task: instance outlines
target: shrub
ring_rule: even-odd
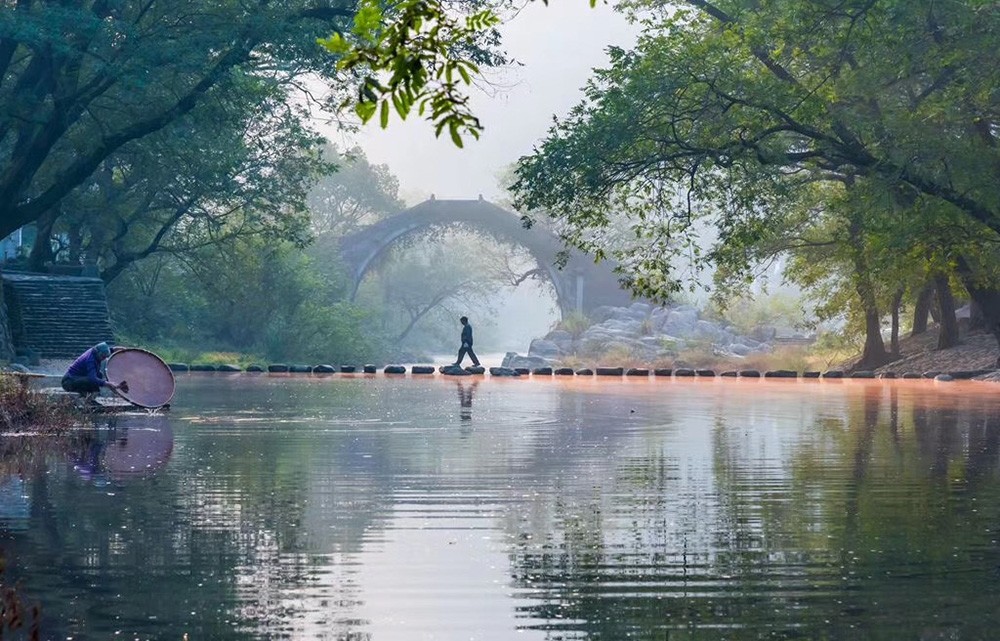
[[[562,330],[568,332],[574,340],[580,337],[593,323],[587,316],[580,312],[574,311],[567,315],[555,325],[554,329]]]
[[[16,376],[0,373],[0,433],[27,429],[54,432],[62,431],[77,422],[78,416],[72,405],[63,400],[35,392],[22,385]]]
[[[613,345],[599,357],[599,365],[611,367],[642,367],[646,362],[632,349],[624,345]]]

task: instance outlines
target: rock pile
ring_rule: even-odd
[[[592,324],[575,334],[563,329],[553,330],[543,337],[532,340],[526,357],[513,352],[506,354],[503,367],[525,367],[534,368],[552,364],[573,356],[598,361],[604,356],[613,354],[648,363],[672,361],[683,350],[695,348],[709,349],[716,355],[738,359],[754,353],[772,352],[776,329],[763,327],[753,332],[753,336],[741,335],[725,324],[702,318],[698,310],[692,306],[658,307],[637,301],[628,307],[599,307],[591,313]]]

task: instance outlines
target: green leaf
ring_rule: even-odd
[[[398,114],[402,120],[405,120],[408,114],[408,108],[404,102],[402,95],[398,93],[392,93],[391,98],[394,106]]]
[[[381,104],[380,123],[381,128],[386,129],[389,123],[389,103],[387,100],[383,100]]]
[[[355,107],[355,111],[363,123],[367,122],[374,116],[376,109],[376,104],[372,102],[366,102],[362,101],[357,103]]]
[[[350,45],[340,33],[335,33],[325,39],[317,39],[318,44],[326,49],[330,52],[336,55],[342,55],[346,53],[350,50]]]
[[[459,148],[463,148],[463,142],[461,137],[459,133],[458,123],[453,120],[449,121],[449,132],[453,143]]]

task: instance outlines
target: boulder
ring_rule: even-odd
[[[596,367],[596,375],[601,376],[622,376],[624,373],[624,368],[620,367]]]
[[[510,368],[502,367],[490,367],[489,370],[490,375],[496,377],[519,377],[520,375],[514,370]]]
[[[721,334],[719,327],[715,324],[705,320],[697,320],[693,327],[693,332],[695,336],[701,339],[715,341],[719,341]]]
[[[421,375],[434,374],[435,368],[431,365],[413,365],[411,368],[411,373],[414,374]]]
[[[632,312],[640,314],[644,317],[652,313],[653,309],[654,309],[652,305],[648,303],[638,301],[632,303],[628,309]]]
[[[289,365],[288,371],[292,373],[311,373],[312,369],[311,366],[300,364]]]
[[[270,373],[285,373],[289,372],[289,365],[285,364],[269,364],[267,367],[267,371]]]
[[[545,367],[541,367],[533,369],[532,372],[533,375],[544,376],[551,376],[553,373],[553,369],[547,366]]]
[[[265,371],[264,367],[258,364],[252,364],[247,366],[245,371],[251,373],[260,373]]]
[[[194,364],[190,365],[190,372],[215,372],[217,368],[213,365],[209,364]]]
[[[528,356],[521,356],[514,352],[507,352],[500,366],[513,369],[524,368],[529,370],[534,368],[548,366],[549,362],[543,358]]]
[[[664,333],[679,336],[688,336],[692,334],[698,319],[697,312],[682,312],[675,310],[668,314],[661,328]]]
[[[764,378],[798,378],[798,373],[794,371],[788,370],[771,370],[764,373]]]
[[[189,365],[184,363],[169,363],[168,366],[171,371],[176,372],[186,372],[190,371]]]
[[[759,371],[755,370],[739,370],[739,377],[752,378],[760,378],[761,375]]]
[[[572,335],[568,331],[557,329],[549,332],[544,338],[558,345],[562,345],[564,343],[571,343],[573,339]]]
[[[384,367],[383,372],[386,374],[405,374],[406,370],[404,366],[400,365],[388,365]]]
[[[544,359],[555,359],[562,355],[562,351],[555,342],[545,339],[537,338],[531,341],[528,352],[528,357],[536,357]]]
[[[470,366],[464,369],[469,373],[475,375],[481,375],[485,373],[486,369],[482,365],[478,366]]]
[[[218,366],[217,370],[221,372],[240,372],[243,370],[238,365],[232,364],[222,364]]]
[[[634,377],[649,377],[649,369],[643,368],[630,368],[625,371],[625,376]]]
[[[978,370],[963,370],[948,372],[955,380],[966,380],[992,373],[995,370],[989,369],[980,369]]]
[[[746,356],[752,352],[752,348],[746,344],[740,343],[732,343],[727,345],[725,349],[730,353],[739,356]]]
[[[460,366],[456,365],[445,365],[438,368],[441,374],[452,376],[469,376],[472,374],[464,369]]]
[[[332,365],[326,364],[320,364],[313,367],[313,373],[326,374],[335,373],[336,369]]]
[[[600,306],[592,310],[587,315],[594,324],[600,323],[610,318],[614,315],[617,308],[616,307],[606,306]]]
[[[575,373],[573,369],[568,367],[558,368],[553,370],[553,375],[564,376],[573,376]]]
[[[589,368],[582,368],[575,371],[576,376],[594,376],[594,371]]]
[[[344,365],[340,366],[340,372],[343,373],[352,373],[356,372],[356,367],[354,366],[353,366]]]
[[[367,374],[373,374],[377,372],[377,367],[373,364],[365,364],[363,367],[363,372]]]

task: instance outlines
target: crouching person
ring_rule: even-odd
[[[63,377],[61,383],[63,389],[69,392],[77,393],[92,401],[103,386],[115,390],[119,386],[107,380],[101,364],[112,354],[113,348],[105,342],[101,342],[84,352],[72,363]]]

